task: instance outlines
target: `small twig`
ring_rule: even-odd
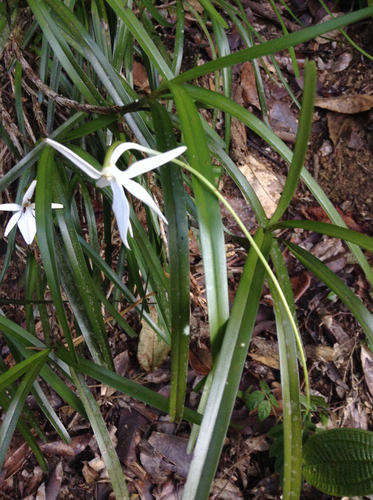
[[[242,0],[242,4],[245,8],[249,7],[254,13],[260,16],[269,20],[275,24],[281,27],[281,24],[276,14],[264,6],[251,0]],[[282,19],[288,31],[293,32],[299,31],[302,28],[299,25],[290,21],[285,18]]]

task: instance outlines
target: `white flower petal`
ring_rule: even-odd
[[[18,226],[21,233],[26,243],[29,245],[32,243],[36,234],[36,220],[33,211],[28,208],[27,207],[25,211],[22,215],[18,222]]]
[[[127,237],[127,233],[130,226],[130,217],[129,204],[125,194],[121,185],[117,181],[116,179],[112,179],[110,184],[113,192],[113,201],[112,208],[114,213],[117,220],[118,229],[122,240],[126,247],[129,248]]]
[[[133,178],[167,163],[174,159],[178,156],[182,154],[187,148],[183,146],[164,153],[159,155],[140,160],[133,164],[128,169],[123,172],[125,178],[129,179]]]
[[[34,193],[36,185],[37,180],[33,180],[31,183],[24,196],[23,195],[22,204],[23,206],[29,203]]]
[[[124,186],[131,194],[139,199],[153,210],[163,219],[166,224],[168,223],[165,217],[159,209],[155,203],[152,198],[148,193],[141,185],[134,181],[127,179]]]
[[[0,204],[0,211],[22,211],[23,207],[20,205],[13,203],[8,203],[6,204]]]
[[[59,143],[48,138],[43,140],[49,145],[56,149],[56,150],[67,158],[78,167],[85,173],[90,177],[97,180],[101,177],[101,173],[86,161],[78,155],[68,148],[64,146]]]
[[[129,142],[119,144],[114,150],[110,158],[110,163],[112,164],[116,164],[121,155],[126,151],[130,149],[138,150],[144,152],[148,152],[149,148],[144,147],[138,144]]]
[[[57,203],[52,203],[51,205],[52,209],[61,209],[65,207],[61,204]]]
[[[14,214],[13,214],[8,223],[5,230],[4,235],[6,238],[8,235],[15,225],[16,225],[23,214],[22,210],[22,206],[21,209]]]
[[[102,188],[110,186],[110,182],[104,177],[102,177],[96,182],[96,186],[100,188]]]

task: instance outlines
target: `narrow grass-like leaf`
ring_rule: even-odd
[[[29,0],[29,4],[44,34],[47,38],[57,58],[68,73],[74,84],[85,98],[89,104],[98,104],[105,105],[105,101],[99,93],[93,83],[77,62],[55,21],[49,9],[43,0]],[[54,15],[62,8],[60,3],[54,12]]]
[[[129,500],[129,495],[123,471],[113,443],[111,439],[106,425],[101,414],[100,408],[94,398],[82,374],[76,372],[72,370],[74,381],[81,399],[85,408],[102,456],[104,462],[117,500]]]
[[[131,10],[123,6],[123,3],[119,2],[119,0],[108,0],[108,3],[116,13],[126,24],[128,28],[143,50],[149,58],[152,63],[157,69],[162,76],[168,80],[172,79],[174,75],[173,74],[168,66],[160,55],[158,50],[140,22]]]
[[[34,435],[28,426],[25,420],[21,415],[18,419],[16,426],[18,430],[22,435],[27,443],[30,447],[34,454],[40,466],[44,472],[48,472],[48,467],[43,454],[37,441]],[[8,395],[0,393],[0,406],[5,413],[9,408],[11,401]],[[24,404],[22,412],[26,411],[25,410],[25,406]]]
[[[221,57],[227,56],[231,53],[228,39],[222,25],[217,20],[213,19],[212,22],[217,46],[220,59]],[[231,98],[232,88],[232,67],[226,67],[222,69],[223,93],[227,98]],[[231,124],[231,119],[230,115],[226,113],[225,116],[225,132],[226,152],[229,153],[230,138]],[[220,84],[218,88],[220,88]]]
[[[28,372],[23,378],[16,393],[11,402],[2,422],[0,430],[0,469],[4,462],[5,456],[11,440],[17,421],[19,417],[26,398],[31,389],[33,383],[45,362],[51,350],[46,350],[40,354],[37,360],[30,366]]]
[[[373,318],[371,314],[361,301],[345,283],[323,263],[309,252],[294,244],[287,241],[284,242],[294,255],[305,267],[311,271],[332,290],[334,291],[350,310],[358,321],[371,342],[373,342]]]
[[[46,346],[34,336],[7,318],[0,314],[0,330],[7,339],[7,343],[14,342],[20,355],[25,359],[33,355],[32,351],[26,348],[33,348],[45,350]],[[40,374],[51,387],[73,408],[85,418],[86,416],[84,409],[80,401],[72,391],[57,375],[47,364],[41,369]],[[68,366],[62,361],[52,352],[50,355],[50,360],[62,373],[66,377],[71,381],[70,371]],[[73,352],[70,356],[74,356]]]
[[[299,69],[295,52],[293,47],[289,47],[290,58],[291,58],[293,68],[294,72],[295,78],[299,78]],[[270,0],[272,8],[273,8],[280,22],[280,23],[285,35],[287,35],[288,31],[284,22],[280,14],[274,1],[275,0]]]
[[[295,193],[302,170],[308,147],[308,143],[311,131],[315,96],[316,90],[316,83],[317,71],[314,61],[305,63],[304,88],[302,104],[299,120],[299,124],[296,142],[291,163],[284,188],[279,202],[275,212],[272,217],[267,227],[268,229],[277,222],[283,214],[289,205]]]
[[[184,29],[185,16],[185,12],[182,4],[182,0],[177,0],[176,4],[177,14],[177,19],[175,37],[174,56],[172,64],[172,71],[175,76],[179,75],[183,58]]]
[[[212,347],[212,356],[216,357],[220,349],[224,327],[229,315],[228,304],[227,274],[224,235],[219,203],[215,196],[197,179],[193,176],[193,184],[201,238],[203,263],[204,267],[209,316],[210,332]],[[179,116],[186,145],[189,162],[192,168],[199,172],[214,185],[214,175],[205,135],[203,131],[199,114],[191,98],[186,89],[178,86],[172,86],[171,90]]]
[[[47,442],[47,438],[38,420],[26,402],[23,407],[22,411],[22,415],[32,427],[37,435],[43,442]],[[7,386],[6,393],[7,391],[9,398],[13,397],[17,389],[18,389],[18,385],[13,381],[11,384]],[[1,402],[0,400],[0,406],[5,411],[7,410],[10,403],[10,401],[4,392]],[[9,370],[4,360],[0,358],[0,374],[6,374]],[[2,401],[9,403],[5,407],[2,405]],[[17,362],[17,365],[23,362],[24,360]],[[12,345],[9,346],[11,352]]]
[[[159,318],[165,331],[166,337],[166,342],[170,344],[170,334],[171,314],[167,296],[170,292],[170,285],[169,280],[166,276],[160,259],[136,215],[131,221],[134,237],[129,239],[131,247],[137,254],[140,258],[138,263],[142,272],[144,280],[148,282],[149,291],[157,293],[156,302],[156,306]]]
[[[302,456],[302,422],[301,418],[297,348],[295,338],[295,333],[278,293],[274,288],[273,282],[269,280],[270,289],[273,298],[276,320],[281,372],[281,383],[283,402],[284,449],[283,497],[287,500],[291,499],[298,500],[302,484],[302,474],[300,465]],[[272,249],[272,259],[279,282],[284,293],[295,321],[296,321],[296,312],[291,284],[280,248],[276,242]]]
[[[166,217],[168,221],[168,231],[170,290],[169,296],[171,315],[171,378],[170,407],[169,411],[171,420],[180,421],[183,413],[186,388],[189,347],[190,292],[189,279],[189,242],[186,204],[181,167],[165,165],[160,168]],[[177,146],[171,121],[165,108],[157,103],[151,101],[150,105],[156,132],[157,144],[159,151],[167,151],[173,149]]]
[[[44,351],[38,353],[33,355],[21,362],[16,364],[16,365],[4,373],[0,377],[0,392],[4,391],[6,388],[30,369],[33,363],[38,363],[40,357],[44,359],[45,355]]]
[[[355,244],[373,253],[373,238],[353,230],[327,223],[307,220],[295,220],[291,221],[283,221],[271,227],[271,230],[290,228],[301,228],[305,230],[327,235],[334,238],[338,238]]]
[[[35,211],[38,240],[43,263],[49,286],[59,320],[63,330],[68,345],[71,352],[75,352],[75,348],[66,315],[60,289],[58,268],[55,255],[54,242],[52,212],[51,205],[52,201],[53,179],[52,171],[54,152],[51,147],[43,150],[40,158],[37,179],[35,203]]]
[[[36,261],[34,255],[29,252],[27,255],[27,260],[25,272],[25,279],[26,283],[25,292],[25,300],[32,301],[36,284]],[[33,303],[25,304],[26,322],[26,329],[32,333],[35,333],[35,325],[33,317]]]
[[[214,376],[193,457],[183,495],[183,500],[207,500],[209,494],[224,442],[243,369],[261,295],[265,273],[265,269],[261,261],[259,261],[257,252],[252,248],[247,258],[235,298],[230,317],[228,321],[221,352],[217,361]],[[272,242],[272,238],[268,234],[263,238],[263,231],[259,230],[255,236],[255,240],[267,259]]]
[[[217,11],[209,0],[199,0],[199,2],[210,15],[210,16],[212,20],[217,22],[222,28],[226,29],[230,28],[229,27],[227,23]]]

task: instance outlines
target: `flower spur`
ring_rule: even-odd
[[[183,146],[161,154],[140,160],[131,165],[127,170],[123,171],[117,168],[116,164],[122,154],[129,149],[135,149],[150,154],[156,154],[156,152],[150,149],[134,143],[119,143],[113,150],[107,166],[100,172],[78,155],[66,147],[57,142],[47,138],[45,142],[54,148],[78,167],[90,177],[96,181],[96,186],[101,188],[110,186],[113,193],[113,201],[112,208],[117,220],[118,228],[121,238],[127,248],[129,248],[127,237],[127,231],[132,235],[129,204],[123,189],[124,188],[151,208],[166,223],[168,222],[149,194],[143,187],[132,179],[167,163],[183,153],[187,148]]]

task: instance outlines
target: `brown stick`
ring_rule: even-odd
[[[273,11],[262,5],[251,0],[243,0],[242,5],[246,8],[248,7],[256,14],[271,21],[275,24],[281,26],[281,24],[277,16]],[[301,30],[301,26],[286,19],[282,18],[283,21],[288,31],[293,32]]]

